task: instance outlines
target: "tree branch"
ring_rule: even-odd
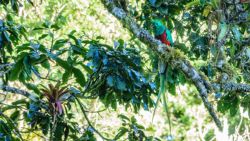
[[[181,53],[181,52],[175,49],[171,48],[167,48],[167,46],[163,44],[158,40],[157,40],[152,36],[150,34],[147,30],[144,29],[139,27],[135,20],[120,8],[118,8],[115,4],[113,0],[101,0],[104,5],[108,10],[111,13],[124,24],[126,28],[130,30],[140,41],[150,46],[153,51],[162,58],[164,59],[174,67],[181,70],[186,76],[187,78],[191,79],[191,80],[198,90],[203,102],[209,113],[213,119],[219,129],[222,130],[222,126],[220,121],[216,114],[212,105],[208,100],[207,97],[208,93],[212,90],[210,83],[204,79],[206,77],[204,77],[200,74],[198,72],[185,58],[186,57],[180,57]],[[176,54],[179,54],[178,57],[175,58]]]
[[[0,77],[4,76],[5,74],[9,72],[14,65],[14,63],[11,63],[7,64],[0,64]]]
[[[82,112],[88,124],[92,129],[92,130],[98,134],[103,140],[112,141],[114,140],[105,137],[93,126],[88,117],[86,111],[85,111],[83,106],[79,99],[75,96],[74,96],[76,100],[76,101],[79,105]]]
[[[250,92],[250,85],[246,84],[241,84],[230,82],[226,83],[224,83],[220,85],[221,89],[226,92],[234,92],[232,91],[237,92]]]
[[[34,101],[37,101],[38,99],[38,97],[34,94],[32,94],[28,92],[14,87],[6,86],[2,85],[4,86],[0,86],[0,89],[6,92],[9,92],[19,94],[24,96]]]

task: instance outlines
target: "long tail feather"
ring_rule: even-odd
[[[161,97],[161,95],[164,95],[165,91],[165,74],[160,74],[160,88],[158,94],[157,99],[153,113],[152,121],[152,123],[155,115],[155,114],[159,101]]]
[[[168,109],[167,101],[166,96],[167,95],[163,94],[163,98],[164,108],[167,115],[169,127],[170,133],[170,135],[172,135],[171,124],[170,115],[170,111]]]
[[[160,74],[160,87],[159,92],[157,98],[157,99],[153,113],[152,121],[153,123],[153,121],[157,107],[159,102],[161,98],[162,95],[163,97],[163,99],[164,109],[167,115],[169,127],[170,135],[172,135],[172,129],[170,117],[170,113],[168,109],[167,100],[165,93],[166,95],[166,88],[167,84],[166,86],[167,82],[166,80],[167,76],[166,78],[166,73],[162,73],[164,74]]]

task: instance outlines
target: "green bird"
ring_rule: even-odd
[[[163,96],[163,101],[166,113],[167,113],[169,124],[170,131],[171,133],[171,128],[170,115],[168,111],[166,99],[165,93],[166,93],[167,82],[166,77],[167,79],[167,64],[163,61],[165,60],[159,59],[158,66],[160,77],[160,89],[158,95],[157,102],[156,100],[156,105],[154,110],[153,117],[154,118],[155,111],[157,107],[160,97]],[[160,20],[153,20],[152,22],[153,30],[155,37],[155,38],[159,40],[164,44],[168,46],[173,46],[173,41],[172,37],[171,32]]]
[[[173,41],[171,33],[171,31],[165,26],[164,25],[160,20],[153,20],[152,23],[153,27],[153,31],[156,39],[160,40],[160,41],[168,46],[172,46],[173,45]]]
[[[164,25],[160,20],[153,20],[152,23],[153,27],[153,31],[156,39],[160,40],[162,43],[168,46],[173,46],[173,41],[171,33],[171,31],[165,26]],[[159,70],[160,74],[165,74],[165,73],[167,66],[165,62],[164,64],[164,62],[160,60],[159,66]]]

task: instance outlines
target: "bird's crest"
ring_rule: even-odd
[[[154,33],[156,36],[160,35],[164,32],[166,28],[160,20],[153,20],[152,23]]]

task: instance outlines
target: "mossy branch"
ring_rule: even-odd
[[[178,57],[180,58],[175,57],[177,52],[179,55],[179,53],[176,49],[170,48],[163,44],[158,40],[157,40],[146,30],[140,27],[139,26],[135,20],[135,19],[130,16],[122,9],[116,6],[113,0],[101,0],[104,5],[110,13],[111,13],[119,20],[120,20],[123,25],[141,41],[147,45],[159,56],[164,59],[170,64],[174,67],[181,70],[186,76],[187,78],[191,79],[191,80],[198,90],[203,102],[209,113],[213,119],[219,129],[222,130],[222,125],[219,119],[216,114],[212,104],[208,101],[207,97],[208,93],[213,89],[210,88],[212,88],[209,82],[203,79],[203,78],[197,70],[189,63],[185,57]]]
[[[37,101],[38,99],[38,97],[34,94],[31,93],[24,90],[22,90],[18,88],[8,86],[2,85],[1,87],[0,85],[0,89],[6,92],[15,93],[15,94],[19,94],[28,98],[34,101]]]
[[[241,84],[232,82],[228,82],[226,83],[218,84],[220,87],[220,89],[226,92],[240,92],[244,93],[246,92],[250,92],[250,85],[248,84]]]

